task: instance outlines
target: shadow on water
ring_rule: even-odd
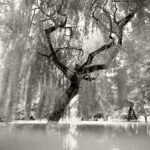
[[[6,124],[0,125],[0,150],[93,150],[91,149],[97,150],[101,149],[102,150],[149,150],[150,144],[150,124],[131,123],[129,124],[125,123],[117,124],[85,125],[77,125],[62,124],[52,123],[47,126],[43,124],[43,125],[36,124],[24,125],[23,124],[19,125],[9,125],[11,124],[5,125]]]

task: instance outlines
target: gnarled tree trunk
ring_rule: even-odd
[[[60,96],[60,98],[56,100],[54,108],[52,112],[49,117],[49,120],[54,121],[59,121],[59,120],[63,115],[67,106],[70,102],[73,97],[76,96],[79,90],[79,83],[71,82],[70,86],[69,87],[62,96],[61,98]]]

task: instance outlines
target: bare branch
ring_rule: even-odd
[[[128,22],[133,18],[136,12],[137,11],[134,11],[132,12],[124,18],[119,21],[118,22],[117,26],[118,24],[118,34],[117,32],[118,36],[117,34],[118,38],[118,45],[122,45],[123,31],[123,29]]]
[[[52,44],[49,37],[49,36],[47,32],[46,35],[49,46],[50,52],[51,50],[52,59],[55,64],[64,74],[68,79],[71,79],[73,75],[73,71],[72,71],[61,62],[59,60],[56,55],[56,53],[53,48]]]
[[[96,22],[99,27],[103,27],[106,31],[110,31],[109,30],[105,24],[99,19],[97,18],[95,14],[97,10],[95,9],[96,10],[92,11],[92,16],[93,18]]]
[[[112,21],[110,13],[105,9],[106,4],[107,6],[108,0],[106,0],[103,6],[104,7],[99,6],[99,4],[96,4],[94,8],[94,4],[98,1],[93,1],[96,2],[92,5],[91,9],[92,13],[92,18],[93,16],[94,20],[96,20],[97,23],[100,22],[100,18],[99,20],[95,15],[95,11],[96,12],[98,8],[100,10],[98,11],[103,10],[104,15],[106,16],[109,22],[109,30],[106,25],[104,25],[101,21],[102,24],[105,28],[106,29],[109,31],[109,38],[113,40],[114,41],[113,37],[111,36],[113,32],[112,27]]]
[[[83,56],[84,52],[82,48],[70,47],[63,47],[59,48],[54,48],[56,54],[57,56],[57,53],[62,51],[63,50],[73,50],[78,51],[78,54],[76,55],[80,55]],[[49,55],[42,53],[38,52],[36,53],[49,59],[53,56],[51,54]],[[75,55],[74,54],[74,56],[75,56]]]
[[[114,47],[114,43],[112,42],[108,43],[110,44],[106,44],[101,47],[93,52],[89,54],[89,55],[86,61],[81,67],[81,69],[85,67],[86,66],[90,65],[92,62],[95,56],[100,53],[112,47],[113,45]]]
[[[96,21],[97,22],[101,21],[95,16],[95,12],[98,12],[97,9],[100,9],[98,10],[102,9],[104,14],[107,18],[109,21],[109,38],[113,40],[115,43],[115,39],[116,38],[112,37],[112,33],[114,33],[117,37],[117,41],[116,39],[117,43],[115,44],[122,45],[123,33],[123,29],[126,24],[133,18],[136,12],[136,9],[129,14],[124,18],[119,21],[117,21],[116,14],[118,10],[116,2],[115,3],[115,10],[113,15],[113,19],[111,18],[111,14],[106,10],[108,9],[105,9],[106,4],[107,6],[108,0],[106,0],[103,7],[99,6],[98,2],[95,0],[94,3],[93,5],[92,3],[92,9],[91,7],[92,15],[92,16]],[[115,24],[116,28],[117,29],[113,28],[113,24]]]
[[[115,12],[114,10],[113,20],[115,24],[119,23],[117,21],[116,14],[118,10],[116,2],[115,1],[114,7],[115,5]]]
[[[100,25],[101,25],[104,29],[109,30],[104,23],[95,16],[95,11],[93,11],[92,14],[93,19],[94,19],[99,27],[100,27]],[[99,26],[99,22],[100,24]]]
[[[116,4],[115,7],[115,11],[113,15],[113,21],[110,14],[104,7],[107,5],[108,1],[109,0],[106,0],[105,4],[104,5],[102,9],[100,5],[99,7],[98,4],[94,4],[98,2],[95,0],[94,3],[93,5],[92,3],[92,8],[90,9],[93,9],[92,14],[94,19],[95,19],[98,23],[99,19],[95,17],[95,13],[97,10],[97,8],[103,10],[103,12],[108,19],[109,21],[109,38],[113,41],[108,44],[106,44],[100,48],[89,54],[89,55],[86,61],[78,70],[82,72],[83,73],[88,73],[93,72],[99,70],[105,69],[110,65],[106,64],[108,65],[101,64],[103,65],[96,65],[89,67],[87,66],[91,64],[95,56],[101,52],[106,50],[114,46],[115,46],[115,40],[112,36],[112,32],[113,33],[117,36],[118,41],[117,46],[116,48],[118,49],[121,44],[122,46],[123,30],[124,26],[132,19],[135,13],[135,11],[134,11],[128,15],[124,18],[117,22],[116,16],[117,10],[118,10]],[[116,24],[117,29],[113,29],[113,23]],[[116,54],[118,51],[119,50],[116,50]],[[110,58],[112,59],[115,57]],[[114,54],[113,56],[115,56]]]
[[[49,45],[49,49],[50,49],[53,61],[57,67],[61,70],[68,79],[71,79],[73,75],[74,72],[71,70],[60,61],[57,57],[56,52],[55,52],[51,42],[50,35],[51,33],[55,31],[58,27],[62,27],[61,28],[65,27],[67,21],[67,17],[65,21],[63,21],[65,22],[57,26],[53,26],[46,29],[45,30],[47,40]]]
[[[82,72],[83,73],[90,73],[95,71],[107,69],[107,66],[104,64],[100,64],[98,65],[94,65],[85,67]]]
[[[118,22],[119,27],[122,28],[133,18],[136,12],[137,11],[134,11],[132,12],[124,18],[119,21]]]
[[[106,5],[107,5],[108,1],[109,0],[106,0],[103,7],[104,9]]]
[[[94,0],[90,7],[91,12],[92,11],[94,7],[94,6],[97,2],[99,0]]]
[[[109,38],[113,40],[114,42],[114,38],[112,36],[113,31],[112,26],[112,21],[111,17],[109,13],[106,9],[103,8],[103,12],[104,12],[106,17],[108,18],[109,22]]]

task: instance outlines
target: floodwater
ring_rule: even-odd
[[[0,150],[150,150],[150,124],[138,123],[128,123],[106,124],[90,124],[88,125],[84,124],[76,125],[51,123],[47,126],[46,124],[25,124],[27,125],[19,124],[14,125],[10,124],[0,124]]]

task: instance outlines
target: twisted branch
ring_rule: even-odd
[[[111,48],[112,47],[116,46],[114,42],[114,38],[112,37],[112,33],[115,33],[118,38],[117,48],[118,47],[122,45],[123,31],[124,26],[133,18],[136,12],[137,11],[134,11],[129,14],[124,18],[117,22],[116,18],[116,14],[118,9],[117,10],[117,5],[113,16],[113,21],[108,11],[104,8],[108,2],[108,0],[106,0],[105,4],[104,4],[103,8],[102,8],[97,4],[94,8],[94,6],[97,1],[98,0],[95,0],[94,3],[93,5],[92,3],[92,6],[94,10],[95,11],[91,13],[94,15],[97,8],[99,8],[103,9],[104,14],[106,15],[109,21],[109,38],[112,39],[112,42],[108,43],[88,55],[88,57],[86,61],[78,70],[82,72],[83,73],[89,72],[87,73],[93,72],[99,70],[106,69],[108,65],[109,64],[105,65],[107,64],[94,65],[89,67],[88,64],[89,66],[92,62],[95,56],[102,52],[103,51],[105,51]],[[117,27],[117,30],[119,31],[113,31],[112,24],[113,23],[115,23]],[[118,52],[118,51],[119,50],[115,51]]]
[[[50,38],[50,34],[55,31],[58,27],[57,25],[57,27],[55,26],[51,27],[50,27],[46,29],[45,30],[46,36],[49,46],[50,51],[52,56],[53,61],[57,67],[61,70],[68,79],[71,79],[73,75],[73,71],[72,71],[66,66],[58,59],[55,51],[52,45]],[[59,25],[59,27],[64,27],[66,23],[66,20],[63,24]]]

